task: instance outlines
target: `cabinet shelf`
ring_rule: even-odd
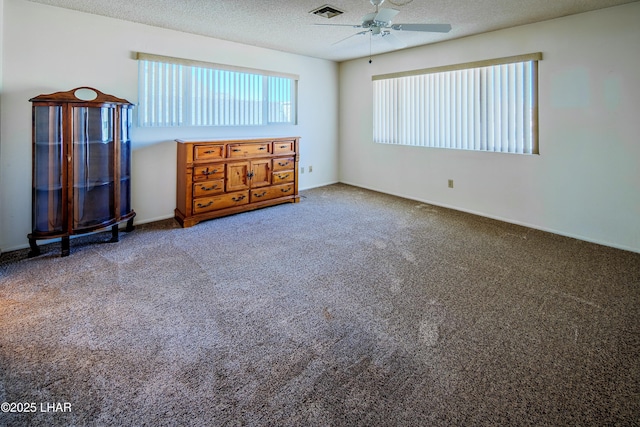
[[[34,145],[37,147],[60,147],[62,146],[62,142],[60,141],[52,141],[54,142],[48,141],[34,141]]]
[[[131,207],[130,177],[131,173],[131,142],[129,138],[133,105],[127,101],[91,88],[82,87],[65,92],[40,95],[32,99],[33,133],[32,233],[28,235],[31,251],[28,256],[37,256],[40,252],[36,240],[62,238],[62,256],[69,255],[69,238],[74,235],[98,231],[111,225],[112,241],[118,241],[119,223],[127,221],[126,231],[132,231],[135,213]],[[77,98],[76,91],[81,89],[95,92],[95,98],[91,100]]]
[[[34,186],[34,190],[38,192],[58,191],[62,190],[63,186],[62,185],[50,184],[52,185],[38,186]]]
[[[90,141],[74,141],[73,144],[76,145],[103,145],[110,144],[114,142],[114,140],[109,140],[105,141],[99,140],[92,140]]]

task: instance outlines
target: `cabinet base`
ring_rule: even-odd
[[[39,235],[35,233],[27,235],[30,249],[27,256],[31,258],[39,256],[41,252],[40,248],[37,244],[37,240],[49,240],[55,238],[61,238],[61,257],[65,257],[70,255],[70,235],[61,235],[53,236]],[[111,226],[111,238],[108,242],[119,242],[119,225],[122,221]],[[134,230],[133,222],[135,214],[126,220],[126,226],[124,229],[125,232],[130,232]],[[90,232],[80,233],[77,235],[86,234]],[[99,229],[94,231],[97,232],[102,231]]]
[[[301,200],[299,196],[290,197],[292,196],[286,198],[274,199],[262,202],[255,203],[212,211],[187,217],[177,209],[174,211],[176,220],[184,229],[198,224],[199,222],[239,213],[253,210],[275,205],[287,203],[297,203]]]

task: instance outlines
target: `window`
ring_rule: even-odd
[[[459,65],[378,76],[373,76],[374,142],[391,144],[525,154],[537,154],[537,61],[541,59],[541,53]]]
[[[140,126],[250,126],[276,124],[296,124],[297,76],[188,60],[138,53],[139,67],[139,94],[138,121]]]

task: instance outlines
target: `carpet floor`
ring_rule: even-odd
[[[27,259],[27,250],[1,254],[0,266],[0,425],[279,426],[484,426],[509,425],[588,426],[640,424],[640,255],[345,185],[340,184],[303,191],[301,203],[281,205],[200,223],[184,230],[171,220],[142,225],[116,243],[107,243],[110,232],[71,239],[71,256],[61,258],[57,242],[43,246],[41,256]]]

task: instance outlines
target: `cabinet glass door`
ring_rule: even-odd
[[[123,217],[131,212],[131,149],[130,128],[130,124],[132,120],[132,108],[127,106],[123,106],[120,117],[121,121],[120,132],[121,137],[120,144],[120,216]]]
[[[34,206],[32,216],[33,231],[44,233],[58,232],[63,230],[63,178],[62,167],[63,163],[62,106],[34,106],[34,159],[33,182],[33,200]]]
[[[115,217],[114,206],[114,139],[113,130],[114,108],[105,107],[72,107],[73,120],[72,139],[74,161],[73,180],[74,203],[73,222],[74,229],[93,226],[106,222]]]

